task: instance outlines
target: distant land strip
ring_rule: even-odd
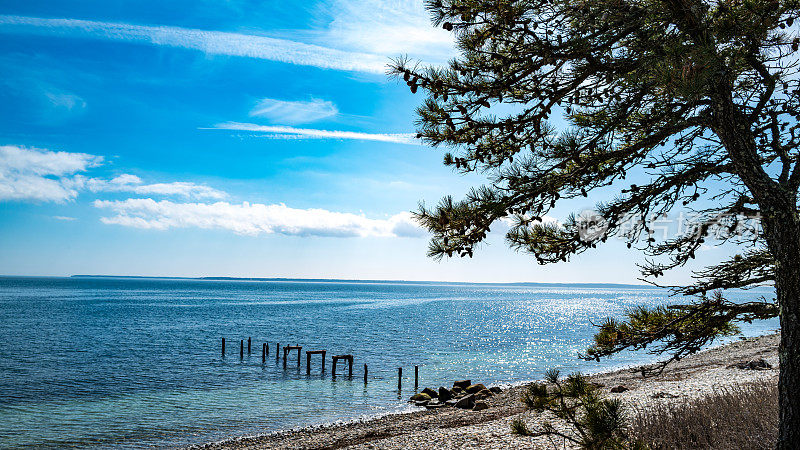
[[[655,286],[644,284],[602,283],[554,283],[532,282],[470,282],[448,281],[402,280],[374,280],[323,278],[298,278],[276,277],[233,277],[217,276],[195,277],[167,276],[145,276],[123,275],[93,275],[75,274],[69,278],[90,278],[139,279],[189,280],[222,281],[249,281],[272,282],[328,282],[351,283],[393,283],[412,284],[419,283],[448,285],[452,284],[465,285],[498,285],[561,286],[589,286],[628,287],[662,289]]]

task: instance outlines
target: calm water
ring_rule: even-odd
[[[409,408],[404,400],[413,393],[413,365],[420,366],[420,386],[436,386],[464,378],[487,383],[532,380],[550,366],[589,372],[648,360],[651,356],[631,353],[599,363],[578,361],[575,355],[589,344],[595,324],[608,315],[618,316],[631,305],[665,303],[666,292],[651,288],[623,286],[474,285],[464,284],[275,281],[265,282],[140,279],[0,278],[0,447],[37,446],[96,446],[116,447],[177,446]],[[286,371],[275,358],[275,343],[302,345],[304,350],[327,349],[327,374],[320,373],[319,358],[313,359],[311,376],[306,376],[305,353],[301,369],[292,358]],[[354,378],[330,377],[330,354],[355,354]],[[777,328],[776,320],[749,325],[745,334],[756,335]],[[239,359],[239,339],[253,338],[253,354]],[[404,367],[404,391],[397,392],[397,367]],[[270,357],[262,365],[261,342],[270,342]],[[363,384],[363,363],[369,364],[369,384]],[[219,340],[227,337],[227,355],[222,358]],[[744,299],[766,293],[751,292],[738,294]]]

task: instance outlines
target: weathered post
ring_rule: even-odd
[[[415,378],[414,387],[415,391],[418,390],[418,380],[419,370],[418,366],[415,365]]]
[[[351,355],[348,359],[348,377],[352,378],[353,359],[353,358]]]
[[[248,337],[248,355],[252,354],[251,353],[251,339],[252,338]]]
[[[364,383],[367,384],[368,376],[368,369],[367,364],[364,364]]]
[[[222,341],[222,355],[224,358],[225,354],[225,339],[223,336]]]
[[[339,359],[335,356],[333,356],[332,359],[332,378],[335,379],[336,377],[336,368],[338,360]]]
[[[280,358],[279,357],[280,343],[276,343],[276,350],[275,352],[276,360]]]
[[[244,346],[243,341],[244,340],[240,340],[240,359],[243,359]]]
[[[286,347],[284,347],[283,352],[283,368],[286,369],[287,367],[287,360],[288,348]]]
[[[266,359],[267,349],[267,345],[265,342],[262,347],[262,364],[264,363]]]
[[[264,343],[264,347],[266,350],[266,356],[269,356],[269,348],[270,348],[268,344],[266,343]]]
[[[318,354],[322,356],[322,372],[324,373],[326,351],[324,350],[315,350],[313,351],[306,351],[307,357],[307,375],[310,375],[311,368],[310,367],[311,361],[311,357],[312,355],[316,355]],[[298,350],[298,357],[299,359],[299,354],[300,350]]]
[[[402,368],[398,368],[398,390],[399,392],[402,388]]]

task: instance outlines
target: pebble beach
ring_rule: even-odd
[[[525,410],[519,398],[527,385],[519,385],[503,389],[500,393],[485,400],[490,408],[480,411],[475,411],[448,407],[382,416],[348,423],[317,426],[257,436],[244,437],[206,444],[200,447],[210,449],[311,449],[334,448],[373,449],[428,448],[447,449],[526,449],[553,448],[553,444],[547,438],[518,436],[511,433],[509,424],[516,419],[522,419],[530,426],[536,427],[537,422],[553,419]],[[604,393],[611,398],[619,398],[632,410],[644,410],[661,402],[677,402],[698,398],[733,385],[764,381],[777,383],[778,371],[778,334],[743,339],[701,352],[669,365],[660,375],[643,378],[635,367],[591,375],[590,380],[600,386]],[[734,365],[762,359],[771,367],[763,370],[742,369]],[[612,393],[610,389],[624,386],[624,392]]]

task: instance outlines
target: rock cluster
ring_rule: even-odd
[[[489,408],[488,404],[485,400],[502,391],[499,387],[494,387],[488,388],[481,383],[472,384],[470,380],[461,380],[453,383],[452,389],[448,389],[442,386],[437,390],[426,388],[420,392],[411,397],[410,401],[417,406],[423,406],[429,409],[433,409],[447,406],[476,411],[480,411]]]
[[[770,364],[762,358],[752,360],[740,362],[729,365],[728,368],[735,368],[745,370],[767,370],[773,368]]]

